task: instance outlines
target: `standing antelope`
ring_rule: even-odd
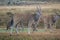
[[[38,24],[39,24],[40,18],[42,17],[41,8],[40,10],[37,6],[37,9],[35,13],[34,14],[30,13],[26,14],[16,14],[12,15],[12,17],[10,18],[12,18],[10,22],[11,24],[11,33],[12,35],[13,28],[16,27],[16,32],[19,33],[18,30],[19,26],[18,26],[19,24],[22,29],[24,28],[24,22],[28,23],[27,24],[28,29],[28,33],[29,35],[31,31],[30,31],[33,24],[33,31],[38,30],[36,29]],[[9,27],[8,25],[7,28]],[[12,23],[12,21],[13,21],[13,22]]]
[[[45,17],[45,22],[44,20],[45,24],[45,28],[47,28],[45,29],[50,28],[50,29],[52,32],[55,28],[56,30],[56,24],[58,21],[59,18],[60,20],[60,14],[59,16],[56,12],[56,14],[52,14]]]

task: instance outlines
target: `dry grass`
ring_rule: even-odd
[[[10,33],[0,33],[0,40],[60,40],[60,32],[58,31],[56,32],[51,32],[53,33],[49,32],[37,32],[31,33],[29,36],[28,34],[23,32],[24,33],[20,33],[18,36],[16,33],[13,33],[11,37],[9,34]]]
[[[14,13],[25,13],[26,11],[30,11],[30,12],[32,11],[33,13],[36,9],[37,6],[39,6],[39,5],[26,5],[26,6],[0,6],[0,13],[6,13],[6,12],[10,11]],[[51,12],[53,9],[59,9],[60,10],[60,4],[51,4],[51,3],[50,4],[40,4],[40,7],[41,7],[42,11],[44,11],[43,14],[46,14],[47,15],[48,13],[51,14]],[[48,11],[48,10],[50,10]],[[47,14],[46,13],[47,13]]]

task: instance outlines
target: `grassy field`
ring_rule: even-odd
[[[60,40],[60,29],[56,29],[55,31],[49,31],[48,29],[46,30],[42,29],[38,29],[41,31],[33,32],[29,35],[28,33],[27,35],[27,29],[24,29],[23,32],[18,33],[20,34],[16,34],[14,31],[15,31],[14,29],[13,33],[10,37],[10,32],[9,34],[10,30],[7,31],[6,29],[1,29],[0,27],[0,40]]]
[[[6,30],[6,28],[0,28],[0,32],[5,33],[3,32],[8,32],[9,34],[10,30]],[[22,32],[28,32],[28,28],[24,28],[24,30],[20,30],[20,29],[17,31]],[[39,29],[35,32],[45,32],[45,30],[43,29]],[[15,27],[13,31],[14,32],[16,32]],[[31,31],[32,33],[32,28]]]
[[[34,32],[30,34],[30,35],[25,32],[23,32],[19,34],[13,33],[11,37],[10,34],[11,33],[0,33],[0,40],[60,40],[60,31],[59,33],[60,29],[59,31],[53,32]]]
[[[11,37],[9,31],[10,33],[10,30],[6,31],[5,29],[0,29],[0,40],[60,40],[60,29],[56,29],[56,31],[54,32],[50,32],[49,30],[45,31],[43,28],[43,30],[41,29],[40,28],[38,32],[34,32],[29,35],[25,32],[27,32],[27,29],[24,29],[23,32],[22,32],[19,34],[13,33]],[[40,6],[38,5],[28,5],[30,6],[26,5],[24,6],[0,6],[0,18],[4,18],[5,17],[6,18],[7,17],[6,14],[7,12],[20,13],[34,13],[36,9],[37,6]],[[40,4],[41,9],[44,16],[46,15],[55,14],[53,13],[58,12],[60,15],[60,4],[55,4],[49,3],[47,4]],[[4,21],[3,24],[5,21],[5,19],[2,20]],[[59,21],[59,23],[60,23],[60,22]],[[4,25],[4,27],[5,27],[5,26]],[[2,26],[2,28],[3,28],[3,27]]]
[[[37,6],[40,6],[42,10],[42,13],[47,15],[48,14],[54,13],[55,10],[59,12],[60,12],[60,4],[53,4],[49,3],[51,4],[46,4],[34,5],[30,5],[18,6],[0,6],[0,13],[6,14],[5,13],[9,11],[10,11],[14,13],[21,13],[32,12],[33,13],[36,9]]]

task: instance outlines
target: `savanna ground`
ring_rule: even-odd
[[[41,29],[40,32],[34,32],[29,35],[25,32],[21,32],[20,34],[13,33],[11,37],[9,31],[5,32],[1,32],[4,31],[4,29],[1,29],[0,32],[0,40],[60,40],[60,29],[56,29],[56,31],[52,32],[49,31],[49,30],[41,32]],[[4,21],[2,24],[5,26],[1,26],[0,27],[1,28],[6,28],[5,25],[5,23],[6,20],[5,19],[7,18],[6,13],[10,11],[10,12],[17,13],[34,13],[35,9],[36,11],[36,6],[39,6],[37,5],[28,5],[30,6],[25,5],[23,6],[0,6],[0,18],[3,18],[2,20]],[[44,16],[48,15],[53,14],[56,12],[58,12],[60,15],[60,4],[59,3],[55,4],[50,3],[46,4],[40,4],[40,6],[42,10],[42,12]],[[57,26],[59,26],[60,24],[60,20],[58,24],[57,22]],[[5,17],[6,18],[4,18],[4,17]],[[5,31],[6,31],[7,30],[5,30]]]
[[[45,32],[34,32],[29,35],[25,32],[23,32],[19,34],[13,33],[11,37],[10,34],[11,33],[0,33],[0,40],[60,40],[60,31],[59,33],[60,29],[58,32],[58,30],[54,32],[47,32],[49,31]]]

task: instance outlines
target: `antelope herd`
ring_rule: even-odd
[[[22,31],[25,27],[24,23],[25,25],[26,23],[26,27],[28,28],[28,34],[32,33],[31,32],[31,30],[36,31],[37,31],[37,27],[41,19],[43,21],[44,25],[45,28],[43,29],[48,29],[46,28],[55,29],[53,27],[57,28],[56,27],[56,24],[59,18],[60,18],[60,14],[59,16],[56,12],[55,15],[53,15],[43,16],[43,15],[40,8],[37,8],[36,12],[32,14],[33,13],[29,13],[23,14],[22,13],[20,14],[14,13],[16,14],[12,14],[12,12],[8,12],[7,14],[11,14],[10,18],[11,16],[11,20],[8,22],[7,27],[7,31],[10,27],[11,31],[11,35],[15,26],[16,30],[16,32],[19,33],[18,29],[20,28]]]

